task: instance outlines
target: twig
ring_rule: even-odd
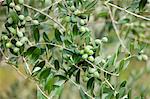
[[[45,44],[50,45],[60,48],[62,48],[67,50],[71,50],[71,49],[64,47],[63,46],[52,43],[38,43],[35,45],[47,45]]]
[[[94,97],[93,97],[86,92],[81,86],[76,83],[71,79],[68,79],[77,87],[79,88],[77,89],[81,89],[86,95],[92,99],[94,99]]]
[[[28,8],[38,12],[44,15],[50,19],[57,24],[65,31],[66,30],[63,25],[62,25],[57,21],[49,15],[44,12],[41,11],[33,7],[26,4],[24,4],[22,5]]]
[[[106,82],[110,87],[111,89],[115,91],[115,90],[111,83],[105,78],[104,78]]]
[[[40,85],[36,84],[37,88],[42,94],[43,95],[48,99],[52,99],[48,97],[48,94],[47,96],[39,86]]]
[[[109,11],[110,17],[112,21],[113,26],[117,36],[122,46],[126,51],[129,55],[130,53],[130,52],[126,47],[121,38],[119,34],[119,30],[117,28],[115,24],[115,20],[114,19],[110,8],[107,4],[106,2],[106,5]]]
[[[25,58],[23,56],[23,60],[25,63],[26,69],[29,74],[31,75],[32,73],[27,62]]]
[[[57,1],[45,8],[41,10],[43,12],[53,6],[61,2],[63,0],[58,0],[60,1]],[[35,17],[39,14],[38,13],[34,15]]]
[[[119,76],[119,74],[112,73],[103,69],[104,68],[100,68],[100,67],[95,65],[89,61],[87,59],[86,62],[87,62],[95,68],[95,67],[108,74],[115,76]]]
[[[6,60],[10,59],[4,54],[4,53],[0,47],[0,51]]]
[[[107,4],[120,10],[127,12],[127,13],[139,18],[149,21],[150,21],[150,18],[145,17],[134,13],[127,10],[118,6],[111,3],[104,3]]]

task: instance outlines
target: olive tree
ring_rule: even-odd
[[[139,20],[136,22],[142,22],[143,20],[150,21],[150,18],[137,14],[145,11],[145,7],[148,2],[147,0],[132,0],[132,4],[127,9],[117,5],[119,1],[111,0],[50,0],[39,0],[37,4],[36,0],[5,0],[2,6],[7,8],[7,16],[5,24],[5,30],[1,34],[0,45],[0,49],[5,61],[19,72],[25,79],[28,78],[36,84],[38,92],[37,95],[39,99],[47,99],[60,98],[61,94],[64,89],[64,85],[68,82],[73,83],[79,90],[80,95],[82,99],[131,99],[131,91],[126,85],[127,81],[119,81],[118,78],[120,76],[120,72],[125,70],[130,62],[131,59],[137,59],[147,61],[149,57],[145,54],[144,49],[146,47],[145,36],[146,33],[144,29],[148,24],[140,24],[134,23],[134,20]],[[103,20],[106,20],[105,24],[102,28],[100,35],[94,36],[93,30],[89,27],[91,17],[95,10],[100,5],[103,10],[93,19],[103,18]],[[108,46],[111,41],[110,36],[105,34],[109,33],[113,33],[113,37],[117,38],[118,43],[115,46],[115,50],[110,54],[105,54],[107,50],[105,46]],[[18,68],[22,63],[26,74],[21,73]],[[137,33],[138,28],[142,33]]]

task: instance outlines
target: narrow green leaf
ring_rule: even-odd
[[[45,79],[50,75],[51,69],[49,68],[44,69],[40,74],[40,78],[39,76],[40,79]]]
[[[41,49],[39,48],[37,48],[32,52],[31,59],[34,63],[39,57],[41,53]]]
[[[124,81],[120,84],[120,88],[125,87],[127,82],[128,81]]]
[[[84,93],[82,89],[79,90],[81,98],[82,99],[89,99],[87,95]]]
[[[57,29],[55,29],[55,37],[58,42],[59,42],[63,41],[61,39],[61,34],[59,30]]]
[[[76,74],[76,82],[79,83],[80,83],[80,70],[78,70]]]
[[[88,90],[93,89],[94,85],[94,79],[95,81],[94,77],[93,77],[89,79],[87,83],[87,88]]]
[[[40,38],[40,35],[39,30],[37,26],[33,26],[33,32],[34,38],[36,43],[39,42]]]
[[[58,71],[60,67],[59,62],[58,60],[54,60],[54,65],[56,70]]]
[[[19,21],[19,18],[17,13],[15,11],[11,11],[13,12],[10,12],[10,15],[13,20],[13,21],[16,25]]]
[[[143,10],[143,9],[145,6],[147,2],[147,0],[140,0],[139,5],[139,9],[140,11]]]

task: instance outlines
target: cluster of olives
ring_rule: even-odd
[[[85,72],[85,74],[83,76],[83,81],[87,82],[91,77],[99,78],[100,76],[100,75],[97,69],[93,67],[89,67],[87,72]]]
[[[86,17],[83,13],[84,12],[82,12],[77,8],[73,5],[73,1],[67,1],[67,3],[70,9],[71,13],[71,14],[65,17],[65,21],[68,22],[77,23],[79,30],[80,34],[81,33],[89,32],[89,29],[85,26],[87,22]]]
[[[94,60],[93,53],[94,55],[93,47],[91,45],[87,45],[84,49],[85,50],[80,50],[80,54],[81,54],[83,59],[86,59],[92,62],[94,62]]]
[[[18,15],[18,17],[20,21],[18,24],[18,26],[22,26],[25,25],[26,21],[28,22],[32,22],[33,25],[39,25],[39,21],[37,20],[33,20],[30,16],[26,16],[26,18],[24,15],[20,14],[20,12],[22,9],[20,5],[18,3],[17,5],[13,2],[12,1],[9,5],[11,9],[11,11],[16,11]],[[12,17],[8,18],[8,23],[11,24],[13,23],[13,19],[11,18]],[[19,0],[19,3],[22,4],[25,2],[23,0]]]
[[[10,6],[10,13],[14,12],[15,13],[17,14],[18,18],[19,21],[16,24],[15,20],[17,19],[14,19],[14,16],[10,16],[7,20],[7,23],[6,28],[8,29],[9,33],[7,34],[3,34],[2,37],[2,41],[3,39],[6,43],[6,46],[5,44],[6,48],[14,49],[13,50],[14,53],[18,53],[20,49],[20,47],[22,47],[28,40],[28,38],[24,36],[25,30],[25,25],[26,21],[31,21],[32,19],[32,18],[28,16],[26,18],[24,15],[20,14],[21,8],[19,4],[23,4],[25,2],[22,0],[17,1],[20,3],[17,5],[13,2],[11,2],[9,6]],[[37,22],[32,21],[35,23]]]
[[[141,50],[138,57],[137,58],[141,61],[142,60],[147,61],[148,60],[148,56],[146,54],[145,55],[143,50]]]

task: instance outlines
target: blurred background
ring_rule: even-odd
[[[37,91],[36,90],[36,86],[30,80],[26,79],[25,79],[21,76],[10,66],[6,64],[2,58],[2,56],[0,53],[0,99],[36,99],[36,95]],[[121,73],[121,75],[119,78],[120,81],[127,80],[128,82],[128,88],[132,88],[133,96],[138,96],[142,93],[145,97],[146,99],[150,99],[150,59],[147,61],[140,61],[136,59],[132,59],[132,60],[127,69]],[[108,36],[109,40],[109,43],[105,45],[105,48],[106,54],[110,54],[114,52],[115,50],[114,46],[117,45],[118,41],[118,40],[114,32],[110,32],[110,33],[103,32],[103,26],[106,25],[107,21],[110,22],[110,20],[106,20],[102,17],[106,15],[105,11],[107,11],[105,7],[102,7],[98,6],[93,12],[92,17],[91,15],[90,21],[88,25],[89,27],[93,32],[93,37],[97,37],[100,38],[103,36]],[[72,85],[68,83],[65,86],[65,88],[62,94],[62,99],[80,99],[78,90],[77,89],[77,88]],[[4,25],[6,18],[7,11],[6,11],[5,7],[0,6],[0,33],[5,29],[4,26]],[[130,5],[132,0],[123,0],[124,2],[117,0],[119,1],[116,1],[120,6],[125,7],[126,7],[129,3]],[[145,49],[145,51],[149,57],[150,55],[150,48],[149,43]],[[147,6],[147,9],[149,10],[146,10],[148,18],[149,16],[150,18],[150,2]],[[143,24],[147,24],[148,22],[146,21],[140,20],[135,20],[132,22],[136,22],[138,23],[142,22]],[[149,29],[150,31],[150,27],[145,26],[144,29],[148,33],[150,34]],[[128,16],[123,12],[119,12],[119,16],[126,15],[122,17]],[[102,16],[101,12],[103,11],[103,16]],[[20,66],[20,71],[21,69],[21,64]],[[35,1],[37,0],[32,0]],[[149,11],[149,15],[148,13]]]

